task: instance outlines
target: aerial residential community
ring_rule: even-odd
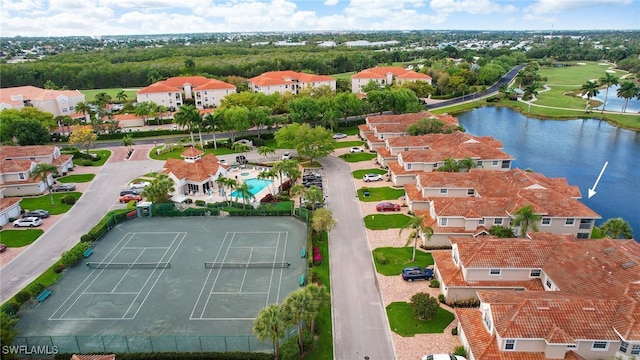
[[[546,360],[637,359],[640,355],[640,250],[636,161],[640,153],[640,32],[630,31],[389,31],[231,32],[63,37],[5,37],[0,45],[0,273],[1,359],[195,359]],[[505,14],[519,3],[503,0]]]

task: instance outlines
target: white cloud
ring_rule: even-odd
[[[435,11],[441,14],[449,14],[457,12],[473,14],[507,13],[518,11],[514,5],[501,5],[496,2],[488,0],[431,0],[429,6]]]
[[[535,17],[536,15],[557,14],[561,12],[570,12],[574,10],[603,5],[628,5],[632,3],[632,0],[591,0],[587,1],[583,0],[538,0],[537,2],[525,8],[524,11],[526,16]]]
[[[339,0],[325,0],[324,3],[325,6],[334,6],[338,4]]]
[[[44,9],[46,8],[42,0],[20,0],[16,1],[11,0],[7,1],[3,1],[1,7],[3,11],[11,12],[15,11],[22,12]],[[3,22],[9,19],[3,18]]]

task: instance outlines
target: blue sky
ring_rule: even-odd
[[[575,30],[640,30],[640,0],[178,0],[2,0],[0,7],[0,36],[58,36],[150,34],[214,32],[301,31],[326,30]]]

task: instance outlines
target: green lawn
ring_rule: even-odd
[[[546,83],[551,86],[556,85],[574,85],[578,87],[590,80],[602,78],[606,74],[606,70],[613,65],[597,65],[601,62],[578,61],[587,65],[577,65],[578,62],[569,63],[573,66],[557,67],[541,67],[538,71],[539,75],[547,78]],[[619,78],[627,72],[619,71],[613,75]]]
[[[427,253],[420,250],[416,250],[416,262],[411,261],[413,250],[412,246],[398,248],[396,247],[389,247],[377,248],[373,250],[373,257],[377,272],[386,276],[394,276],[401,275],[404,268],[409,267],[418,266],[423,268],[434,264],[434,263],[431,253]],[[400,236],[405,239],[411,234],[410,229],[406,229]],[[381,264],[379,260],[381,256],[386,260],[386,264]],[[420,243],[420,239],[418,239],[418,243]]]
[[[51,199],[49,194],[44,195],[37,197],[29,197],[21,199],[20,205],[22,209],[27,209],[31,210],[42,209],[49,211],[53,215],[65,213],[71,208],[71,205],[63,204],[60,200],[63,196],[73,195],[77,199],[81,196],[81,192],[67,192],[65,193],[54,193],[52,194],[54,201],[54,206],[51,205]]]
[[[331,75],[331,76],[337,79],[346,79],[351,80],[351,77],[357,73],[355,72],[349,72],[345,73],[337,74]]]
[[[303,358],[307,360],[329,360],[333,359],[333,345],[332,328],[331,307],[326,307],[316,319],[316,332],[318,336],[314,350]],[[330,290],[329,254],[328,247],[328,237],[326,233],[323,233],[320,238],[314,238],[314,244],[318,246],[323,257],[323,264],[319,266],[315,266],[311,268],[311,272],[318,274],[319,282]],[[317,241],[322,238],[322,241]]]
[[[450,312],[440,307],[434,318],[428,321],[420,320],[415,318],[410,307],[409,303],[403,302],[393,302],[386,307],[387,314],[392,331],[403,337],[411,337],[417,334],[436,333],[443,333],[445,328],[454,320],[454,315]],[[397,281],[403,281],[399,279]]]
[[[184,147],[178,147],[171,151],[160,155],[156,155],[156,150],[161,148],[163,146],[158,146],[151,150],[149,155],[151,159],[160,160],[166,160],[170,158],[177,159],[182,159],[180,155],[188,148]],[[228,148],[219,148],[217,149],[205,149],[204,153],[206,154],[223,155],[238,153],[241,153]]]
[[[8,247],[22,247],[30,244],[38,238],[38,237],[44,233],[44,231],[39,229],[26,229],[24,230],[6,230],[0,231],[0,236],[2,243]]]
[[[357,140],[352,140],[354,141],[336,141],[334,148],[337,149],[341,148],[356,147],[360,147],[364,146],[365,142]]]
[[[339,157],[348,162],[355,162],[368,161],[373,159],[376,158],[377,154],[373,153],[361,152],[363,153],[355,153],[351,154],[351,153],[340,155]]]
[[[87,101],[91,101],[95,100],[95,95],[104,92],[111,96],[112,101],[117,101],[117,94],[124,89],[120,88],[107,88],[105,89],[97,89],[81,90],[79,91],[85,95]],[[137,89],[126,89],[125,91],[126,99],[135,101],[137,94]]]
[[[111,152],[108,150],[90,150],[89,152],[92,154],[98,154],[100,157],[100,159],[96,161],[92,161],[92,166],[102,166],[108,159],[111,156]],[[73,160],[74,166],[80,166],[78,162],[85,159],[83,159],[74,157]]]
[[[384,169],[376,168],[371,168],[373,169],[369,169],[357,170],[352,172],[353,178],[358,179],[362,179],[365,174],[371,173],[383,175],[387,174],[388,171]]]
[[[347,135],[358,135],[360,132],[360,130],[357,125],[352,125],[354,126],[345,127],[341,127],[335,130],[334,132],[338,132],[343,133]]]
[[[378,187],[366,188],[367,191],[369,191],[369,196],[365,197],[362,193],[365,191],[365,187],[364,187],[357,190],[358,196],[360,201],[369,202],[374,202],[386,200],[396,200],[405,195],[405,189],[397,189],[389,187]]]
[[[63,183],[80,183],[89,182],[94,179],[95,175],[96,174],[77,174],[75,175],[69,175],[62,177],[57,178],[56,181]]]
[[[365,216],[364,221],[366,228],[373,230],[384,230],[396,228],[399,229],[404,227],[410,222],[410,217],[404,214],[373,214]]]

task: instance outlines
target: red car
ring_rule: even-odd
[[[378,211],[384,212],[389,211],[400,211],[401,209],[400,205],[388,202],[384,202],[377,204],[376,209]]]
[[[141,195],[127,194],[125,195],[120,197],[119,200],[120,203],[127,203],[133,200],[137,201],[141,201],[142,199]]]

